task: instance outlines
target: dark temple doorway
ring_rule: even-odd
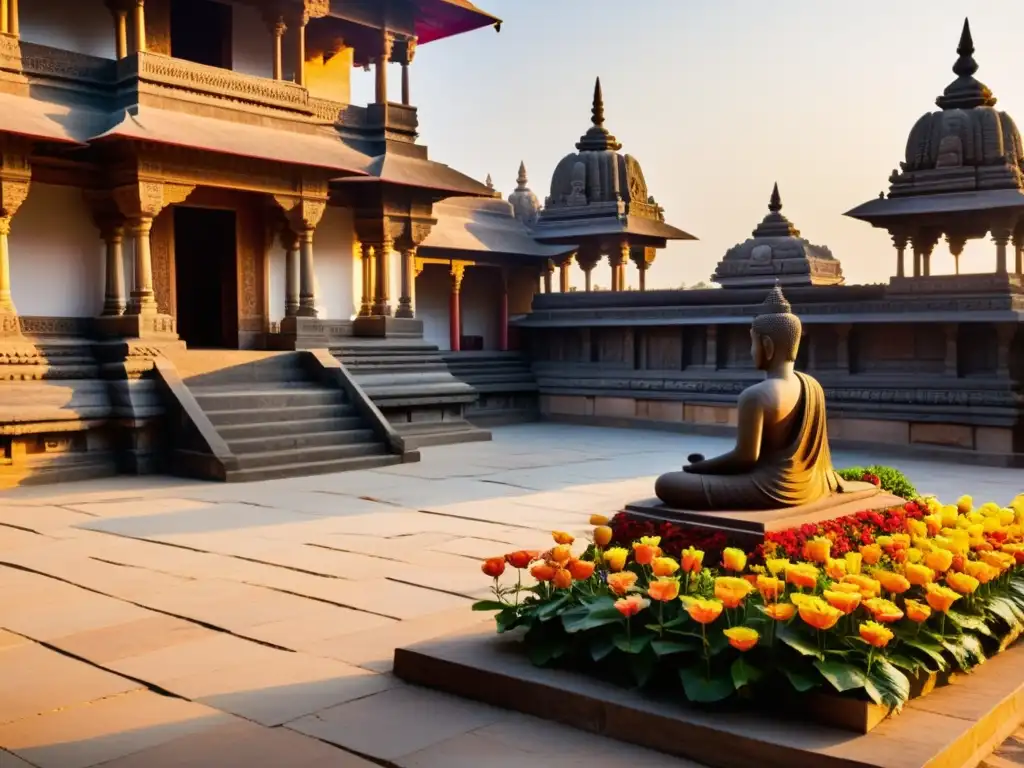
[[[224,69],[232,69],[232,6],[211,0],[172,0],[170,11],[170,37],[171,53],[173,57]]]
[[[238,325],[236,216],[234,211],[202,208],[176,207],[174,211],[174,235],[177,329],[180,337],[192,348],[238,348]]]

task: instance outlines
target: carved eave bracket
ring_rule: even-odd
[[[274,195],[274,200],[283,212],[290,228],[296,233],[315,230],[323,217],[327,204],[327,196],[317,197],[298,195],[294,196],[286,195]]]
[[[135,183],[118,186],[112,192],[113,199],[119,211],[128,219],[156,218],[165,207],[184,202],[196,187],[191,185],[158,181],[142,180]]]

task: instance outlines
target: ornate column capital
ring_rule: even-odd
[[[393,60],[407,67],[412,64],[415,56],[417,44],[417,38],[414,36],[407,36],[396,40],[393,53]]]
[[[458,262],[452,262],[450,268],[450,272],[452,291],[454,293],[460,293],[462,284],[465,275],[465,271],[467,264]]]
[[[388,62],[392,60],[392,56],[395,51],[396,35],[391,30],[383,29],[381,35],[380,61]]]
[[[298,195],[274,195],[274,201],[281,208],[292,231],[298,234],[315,230],[322,218],[327,206],[327,197],[317,198]]]
[[[194,185],[167,183],[161,181],[139,180],[138,182],[117,187],[112,190],[113,199],[120,213],[128,219],[156,218],[162,210],[168,206],[184,202],[194,189]]]

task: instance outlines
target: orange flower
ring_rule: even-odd
[[[671,578],[660,578],[648,584],[648,596],[652,599],[661,602],[668,602],[675,599],[679,596],[680,588],[678,580]]]
[[[602,548],[607,546],[611,541],[613,537],[613,530],[606,525],[595,527],[593,534],[594,545]]]
[[[831,606],[840,610],[847,615],[852,613],[861,604],[861,595],[857,592],[852,593],[843,591],[825,590],[823,593],[825,599]]]
[[[980,556],[985,563],[1001,572],[1003,572],[1015,566],[1016,562],[1013,556],[1004,552],[991,551],[982,553]]]
[[[892,623],[904,617],[903,611],[894,603],[888,600],[881,598],[872,598],[864,601],[863,604],[872,615],[876,621],[887,623]]]
[[[712,623],[719,617],[723,609],[722,603],[716,600],[711,600],[690,598],[685,600],[685,609],[692,619],[703,625]]]
[[[652,571],[655,576],[660,577],[666,577],[671,576],[677,572],[680,567],[677,561],[670,557],[657,557],[652,562]]]
[[[760,593],[763,600],[767,603],[778,599],[783,592],[786,584],[780,579],[762,574],[759,574],[756,580],[756,586]]]
[[[816,537],[806,541],[803,548],[803,557],[807,560],[820,564],[824,564],[828,562],[830,554],[832,543],[829,539],[821,537]]]
[[[900,594],[908,590],[912,584],[902,575],[879,569],[877,569],[871,573],[875,580],[879,582],[884,590],[896,594]]]
[[[594,514],[590,516],[589,524],[593,526],[607,526],[610,521],[608,517],[598,514]]]
[[[581,581],[585,581],[591,578],[595,569],[595,563],[591,561],[587,561],[576,559],[572,559],[568,565],[568,570],[574,580]]]
[[[481,567],[483,573],[495,579],[496,579],[502,575],[505,569],[505,561],[504,557],[493,557],[485,560]]]
[[[957,592],[964,595],[973,593],[978,587],[980,583],[978,579],[971,576],[965,573],[952,572],[947,574],[945,578],[946,584],[951,588]]]
[[[606,550],[602,555],[603,560],[607,564],[610,571],[615,572],[622,571],[625,566],[628,555],[628,549],[621,547],[614,547]]]
[[[826,575],[833,580],[840,580],[846,575],[847,569],[846,560],[830,559],[825,566]]]
[[[961,595],[950,588],[933,583],[926,586],[926,599],[930,607],[935,611],[943,613],[947,611],[957,599],[960,599]]]
[[[966,574],[976,579],[981,584],[986,584],[999,575],[999,571],[986,563],[981,561],[967,561],[965,564],[965,570]]]
[[[567,589],[571,587],[572,583],[572,575],[570,571],[564,568],[559,568],[556,571],[552,580],[553,585],[557,588],[562,589]]]
[[[539,557],[539,552],[528,550],[520,550],[505,555],[505,561],[514,568],[521,569],[525,568]]]
[[[704,552],[691,546],[687,549],[682,551],[681,556],[682,570],[688,573],[693,573],[700,572],[703,567]]]
[[[634,558],[637,563],[641,565],[650,565],[657,555],[658,547],[646,544],[638,543],[634,543],[633,548]]]
[[[907,580],[910,584],[918,586],[923,586],[932,581],[934,577],[934,572],[929,566],[912,563],[908,563],[904,569],[904,573]]]
[[[931,608],[927,605],[922,604],[918,601],[909,599],[905,601],[906,615],[912,622],[921,623],[927,620],[931,614]]]
[[[777,621],[787,621],[793,617],[796,611],[796,607],[790,603],[774,603],[765,607],[765,613],[771,618]]]
[[[551,550],[550,559],[557,563],[563,564],[568,562],[572,557],[571,545],[558,545]]]
[[[1008,544],[1004,544],[1000,550],[1014,557],[1017,565],[1024,564],[1024,544],[1018,543],[1012,543]]]
[[[607,582],[610,589],[615,595],[625,595],[635,584],[637,580],[637,574],[629,571],[623,571],[621,572],[609,574],[607,578]]]
[[[860,594],[861,588],[856,584],[844,581],[833,583],[830,588],[831,591],[853,594]]]
[[[621,598],[614,603],[614,607],[627,619],[636,615],[650,605],[650,601],[637,594],[632,594],[625,598]]]
[[[785,572],[787,582],[801,588],[808,588],[812,589],[816,586],[819,573],[817,568],[812,565],[803,563],[788,565]]]
[[[530,573],[538,582],[549,582],[554,578],[556,571],[555,567],[547,563],[538,563],[531,568]]]
[[[881,558],[883,549],[877,544],[871,544],[869,545],[863,545],[859,547],[859,551],[862,556],[864,565],[876,565]]]
[[[728,547],[723,550],[722,557],[723,566],[728,570],[735,572],[742,572],[745,568],[747,559],[746,555],[742,550],[732,547]]]
[[[738,607],[754,588],[746,579],[735,577],[719,577],[715,579],[714,592],[715,596],[723,603],[725,607],[730,609]]]
[[[723,632],[732,647],[742,652],[748,651],[757,645],[759,638],[759,633],[755,630],[748,627],[739,626],[726,629]]]
[[[894,635],[888,628],[874,621],[868,621],[860,624],[859,629],[859,634],[861,638],[871,645],[877,648],[883,648],[893,639]]]
[[[857,585],[860,590],[862,597],[866,599],[880,595],[881,585],[878,581],[862,574],[856,575],[848,575],[843,579],[843,583],[851,583]]]
[[[799,615],[804,622],[818,630],[827,630],[833,628],[843,614],[840,610],[831,606],[820,598],[810,597],[802,601],[798,608]]]
[[[561,545],[571,545],[576,539],[569,533],[562,531],[552,531],[552,537],[556,544]]]

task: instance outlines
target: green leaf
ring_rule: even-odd
[[[820,681],[803,670],[787,666],[782,666],[782,671],[787,678],[791,686],[798,692],[802,693],[811,690],[819,685]]]
[[[926,665],[917,659],[910,656],[890,653],[887,657],[890,662],[896,667],[909,673],[914,676],[923,669],[927,669]]]
[[[670,655],[681,653],[689,653],[699,651],[701,647],[700,642],[690,642],[670,640],[654,640],[651,644],[653,651],[659,658]]]
[[[813,663],[818,672],[840,693],[864,687],[866,679],[864,672],[860,669],[850,664],[841,661],[816,659]]]
[[[590,640],[589,648],[591,657],[595,662],[599,662],[608,656],[615,648],[615,640],[614,635],[603,633],[594,633]]]
[[[910,697],[910,682],[906,676],[884,658],[875,658],[868,678],[871,686],[878,695],[881,703],[898,712]],[[873,692],[866,685],[870,696]]]
[[[530,614],[522,614],[514,607],[507,607],[495,616],[498,634],[503,633],[520,626],[531,618]]]
[[[802,655],[821,659],[822,655],[817,646],[812,640],[804,636],[791,626],[785,625],[780,625],[778,631],[777,638],[788,646]]]
[[[982,617],[957,612],[950,610],[946,614],[949,620],[963,630],[970,630],[987,636],[991,636],[992,632]]]
[[[579,606],[562,613],[561,618],[565,631],[570,634],[595,629],[599,627],[623,622],[624,618],[620,612],[613,607],[601,606],[596,604]]]
[[[649,651],[629,656],[629,665],[635,681],[638,687],[643,687],[647,685],[652,677],[657,665],[657,659],[653,652]]]
[[[545,666],[565,653],[567,646],[565,636],[549,634],[527,641],[528,657],[535,666]]]
[[[963,671],[967,672],[977,665],[985,661],[985,656],[980,642],[976,636],[965,633],[953,639],[944,639],[941,644],[953,657],[958,667]]]
[[[1020,628],[1022,624],[1017,608],[1012,600],[1004,596],[996,596],[986,603],[986,610],[993,615],[1004,622],[1011,631]]]
[[[943,649],[940,644],[927,641],[923,639],[901,638],[902,644],[910,648],[917,657],[925,657],[933,663],[932,671],[943,671],[947,669],[949,665],[947,659],[942,653]]]
[[[558,614],[566,605],[569,601],[571,595],[565,594],[549,602],[545,603],[537,610],[535,615],[537,619],[542,622],[546,622]]]
[[[500,611],[508,607],[507,604],[493,600],[483,600],[474,603],[471,607],[471,611]]]
[[[741,655],[733,662],[730,668],[730,673],[734,686],[738,690],[760,679],[763,675],[762,671],[747,660],[745,656]]]
[[[614,639],[614,643],[617,648],[625,653],[632,654],[637,654],[641,653],[649,647],[653,636],[646,634],[636,635],[629,637],[623,634],[617,634]]]
[[[701,664],[700,666],[679,669],[679,675],[683,685],[685,694],[689,701],[697,703],[711,703],[725,700],[733,694],[735,687],[731,676],[715,675],[709,678],[705,676],[705,669]]]

